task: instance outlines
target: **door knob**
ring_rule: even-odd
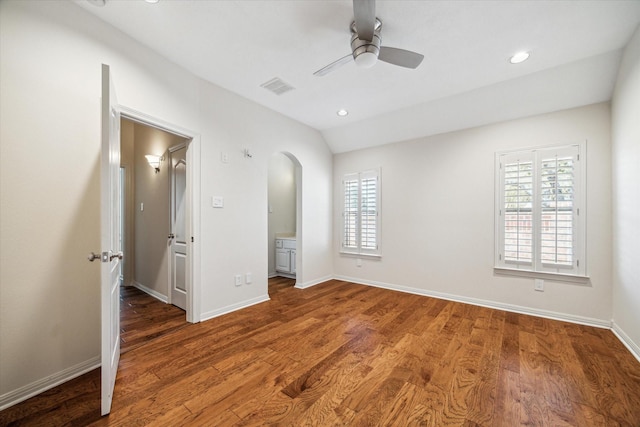
[[[114,253],[109,257],[109,261],[111,261],[116,258],[121,259],[119,260],[123,259],[123,253],[121,250],[120,252]]]
[[[102,255],[91,252],[87,258],[90,262],[92,262],[97,259],[100,260]]]
[[[176,237],[175,236],[173,233],[171,233],[168,235],[168,239],[172,239]]]

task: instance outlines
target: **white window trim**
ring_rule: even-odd
[[[340,246],[340,253],[343,255],[376,258],[380,258],[382,254],[380,238],[381,234],[381,168],[377,168],[359,172],[344,174],[341,184],[342,190],[342,208],[341,223]],[[362,180],[373,177],[377,180],[376,191],[376,224],[375,228],[376,244],[376,249],[361,248],[361,243],[361,205],[360,201]],[[358,203],[356,233],[357,247],[347,247],[345,243],[345,217],[346,213],[345,200],[345,182],[348,180],[358,180]]]
[[[578,143],[560,145],[536,147],[514,150],[495,152],[495,220],[494,224],[495,234],[495,246],[494,273],[498,275],[508,275],[524,277],[539,278],[572,283],[589,283],[589,277],[587,273],[586,256],[587,252],[586,237],[586,140]],[[546,151],[560,150],[571,148],[577,151],[577,179],[574,204],[574,264],[570,271],[566,272],[560,268],[554,267],[550,268],[541,262],[538,246],[540,245],[540,235],[534,220],[534,252],[531,263],[509,263],[504,260],[503,214],[504,202],[502,159],[506,156],[521,154],[534,158],[535,165],[534,170],[534,207],[535,212],[534,219],[539,214],[538,197],[540,181],[538,175],[540,155]]]

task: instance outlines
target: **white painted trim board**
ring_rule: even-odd
[[[201,321],[205,321],[217,317],[242,309],[264,302],[269,301],[270,299],[267,293],[267,295],[257,297],[234,304],[229,305],[221,308],[202,313],[201,316]]]
[[[521,306],[473,298],[464,297],[452,294],[438,292],[381,282],[365,280],[344,276],[335,276],[335,279],[363,285],[376,287],[413,294],[458,302],[479,306],[545,318],[596,327],[610,329],[611,327],[611,321],[592,318],[545,310],[537,309]]]
[[[136,281],[134,281],[132,285],[134,287],[149,295],[166,304],[168,304],[168,297],[142,284]]]
[[[90,359],[51,375],[4,394],[0,396],[0,411],[17,404],[57,386],[84,374],[92,370],[100,367],[100,356],[96,356]]]

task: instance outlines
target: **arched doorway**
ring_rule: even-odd
[[[302,167],[299,161],[293,154],[286,152],[276,152],[269,158],[268,177],[268,272],[269,279],[278,276],[299,280],[302,276],[303,263],[302,258]]]

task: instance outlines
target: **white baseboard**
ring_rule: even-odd
[[[271,300],[267,294],[262,296],[258,297],[227,306],[222,308],[202,313],[201,317],[201,321],[205,321],[226,314],[258,304],[264,302]]]
[[[334,278],[334,276],[330,275],[321,278],[305,282],[304,283],[298,282],[295,284],[295,288],[301,289],[305,289],[330,280]]]
[[[636,359],[640,362],[640,346],[633,341],[613,320],[612,325],[612,331],[628,350],[633,354]]]
[[[19,403],[79,376],[99,367],[100,367],[100,357],[98,356],[59,372],[7,393],[0,395],[0,411]]]
[[[168,297],[154,290],[143,285],[136,281],[133,281],[133,282],[132,286],[144,292],[153,297],[166,304],[168,304]]]
[[[365,285],[408,293],[464,303],[495,309],[563,321],[590,326],[609,329],[611,328],[611,321],[580,316],[557,312],[485,300],[460,296],[452,294],[438,292],[398,285],[343,276],[335,276],[335,279]]]

